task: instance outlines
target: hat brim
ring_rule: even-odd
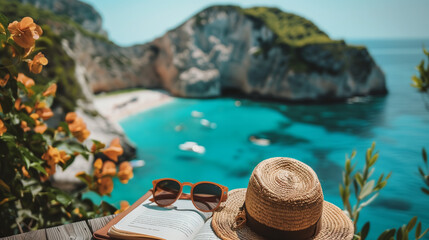
[[[249,227],[245,226],[233,230],[233,224],[241,206],[242,206],[245,199],[246,189],[237,189],[229,191],[228,198],[222,210],[214,213],[212,223],[212,228],[220,239],[254,239],[256,240],[264,238],[256,234]],[[354,229],[353,224],[349,217],[344,214],[343,211],[334,205],[324,200],[323,211],[321,218],[321,227],[319,233],[312,239],[317,240],[337,240],[352,239],[354,234]]]

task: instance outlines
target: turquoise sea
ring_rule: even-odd
[[[203,100],[187,99],[176,99],[172,102],[155,109],[129,117],[120,123],[129,137],[138,147],[138,159],[145,160],[146,166],[134,170],[135,177],[125,186],[116,181],[113,195],[102,199],[117,205],[121,199],[133,202],[150,189],[152,180],[167,177],[189,182],[212,181],[225,185],[231,189],[246,187],[253,168],[261,161],[270,157],[285,156],[296,158],[310,165],[316,172],[322,184],[325,200],[342,207],[338,189],[344,167],[345,155],[356,149],[358,167],[362,167],[365,160],[365,151],[375,142],[380,155],[373,177],[378,177],[380,173],[392,172],[392,177],[376,201],[362,211],[359,225],[371,220],[370,239],[375,239],[384,229],[398,227],[409,221],[412,216],[418,216],[424,227],[429,227],[429,197],[419,190],[424,185],[418,174],[418,166],[422,166],[421,148],[425,147],[429,150],[429,109],[426,109],[420,94],[410,86],[412,75],[417,73],[415,67],[424,57],[422,46],[429,46],[429,40],[355,40],[347,42],[366,46],[386,75],[389,94],[384,97],[374,97],[356,98],[344,103],[318,105],[273,103],[229,98]],[[178,146],[187,141],[194,141],[206,148],[205,154],[181,151]],[[190,116],[192,111],[203,112],[203,118],[217,125],[215,129],[207,128],[200,124],[201,119]],[[251,135],[271,139],[271,146],[259,146],[248,141]],[[92,194],[87,195],[98,202],[100,198]],[[235,106],[236,99],[242,102],[240,107]],[[180,124],[181,131],[174,130]]]

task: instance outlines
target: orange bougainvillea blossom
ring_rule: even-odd
[[[130,163],[128,162],[122,162],[119,167],[118,177],[121,183],[122,183],[126,184],[133,176],[133,169]]]
[[[115,214],[117,214],[123,212],[129,208],[130,206],[130,204],[126,201],[121,201],[120,204],[120,210],[119,208],[116,212],[115,210]]]
[[[43,120],[47,120],[53,116],[54,115],[51,109],[48,107],[47,106],[45,102],[40,102],[35,105],[36,112]]]
[[[35,84],[34,80],[28,77],[22,73],[19,73],[17,79],[18,82],[20,82],[28,89],[35,85]]]
[[[86,129],[86,125],[81,117],[77,117],[76,113],[72,112],[71,112],[67,114],[65,119],[68,124],[69,129],[73,135],[74,137],[78,139],[78,141],[82,142],[89,137],[90,133],[90,131]]]
[[[64,152],[66,151],[58,150],[57,148],[50,146],[49,146],[47,151],[42,155],[42,159],[45,160],[48,165],[47,169],[46,167],[45,169],[48,174],[49,175],[53,175],[55,172],[55,165],[61,162],[62,163],[66,163],[71,157]]]
[[[41,36],[43,32],[40,26],[36,25],[31,17],[25,17],[19,22],[15,21],[9,24],[8,29],[10,32],[14,41],[20,46],[26,49],[31,48],[34,46],[36,40]]]
[[[26,113],[31,113],[33,109],[31,107],[24,104],[21,104],[21,100],[22,101],[20,98],[16,100],[14,105],[15,109],[19,111],[20,110],[24,109],[28,112]]]
[[[112,176],[112,177],[116,175],[116,164],[111,161],[107,161],[105,162],[104,162],[101,173],[102,176]]]
[[[111,177],[109,176],[105,177],[103,177],[99,179],[98,180],[98,192],[100,195],[104,195],[109,194],[112,192],[113,188],[113,181]]]
[[[0,85],[1,87],[5,87],[5,86],[7,83],[10,77],[9,73],[8,75],[7,73],[2,79],[0,76]]]
[[[29,60],[28,63],[29,70],[33,73],[38,74],[42,71],[43,66],[46,66],[48,63],[48,59],[40,52],[35,56],[34,56],[33,60]]]
[[[118,161],[118,156],[122,155],[123,153],[123,149],[120,144],[120,139],[118,138],[116,138],[112,140],[109,147],[105,149],[102,150],[102,153],[108,157],[112,160],[116,162]]]
[[[44,93],[43,91],[43,96],[47,97],[48,96],[55,96],[57,89],[57,84],[55,83],[51,84],[45,91]]]
[[[0,119],[0,136],[2,136],[7,130],[6,126],[5,126],[3,121]]]

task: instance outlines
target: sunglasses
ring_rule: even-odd
[[[153,180],[153,199],[150,200],[154,201],[158,206],[166,207],[172,204],[179,199],[188,199],[192,200],[193,205],[199,210],[203,212],[212,212],[216,211],[219,207],[221,203],[227,200],[227,196],[228,188],[224,186],[211,182],[200,182],[193,184],[188,182],[182,183],[174,179],[168,178],[162,178],[164,179]],[[182,193],[183,186],[191,186],[191,194]]]

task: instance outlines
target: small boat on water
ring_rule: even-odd
[[[130,163],[133,168],[143,167],[145,165],[145,161],[143,160],[131,160]]]
[[[203,117],[203,113],[195,110],[194,109],[191,113],[191,116],[195,118],[199,118]]]
[[[250,136],[249,139],[253,144],[261,146],[267,146],[271,144],[271,143],[270,139],[260,138],[254,136]]]
[[[188,141],[184,143],[179,145],[179,149],[183,151],[188,151],[197,153],[202,154],[204,154],[206,149],[205,148],[204,146],[198,145],[198,143],[189,141]]]
[[[217,124],[209,121],[210,120],[205,119],[201,119],[200,122],[201,125],[208,128],[215,129],[217,126]]]

